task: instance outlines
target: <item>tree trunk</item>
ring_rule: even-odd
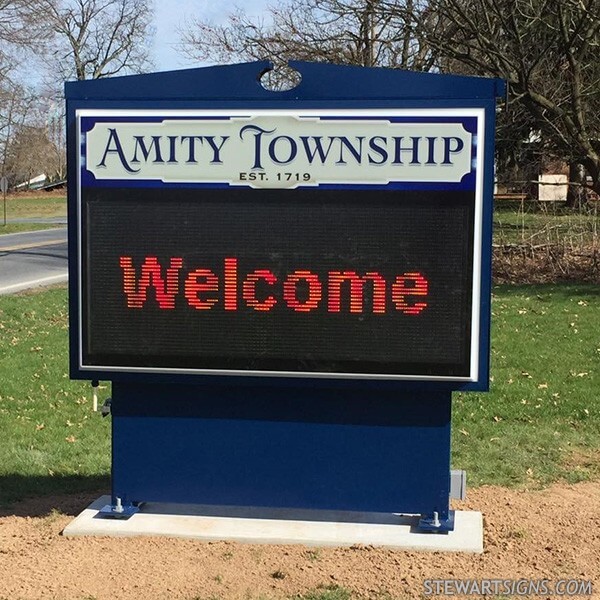
[[[586,186],[586,171],[584,165],[577,163],[570,163],[569,168],[569,182],[567,196],[566,206],[576,209],[581,208],[587,201]]]

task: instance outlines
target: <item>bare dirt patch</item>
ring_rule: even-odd
[[[219,542],[210,543],[162,538],[64,538],[59,534],[72,517],[100,494],[49,498],[26,502],[0,515],[0,599],[116,600],[163,599],[275,599],[292,597],[320,587],[339,586],[350,591],[353,597],[385,600],[423,597],[425,579],[547,579],[555,582],[561,579],[592,580],[594,585],[594,598],[600,598],[600,482],[587,482],[574,485],[557,484],[546,490],[518,491],[486,486],[471,491],[467,502],[457,503],[456,508],[481,510],[485,521],[485,552],[481,555],[401,552],[363,546],[333,549],[311,549],[300,546],[264,546]]]

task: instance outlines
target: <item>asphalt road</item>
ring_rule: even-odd
[[[59,228],[39,231],[0,235],[0,294],[8,294],[31,288],[67,281],[67,228]]]

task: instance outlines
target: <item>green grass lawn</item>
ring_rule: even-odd
[[[493,483],[505,485],[544,485],[558,479],[574,482],[600,474],[600,405],[598,398],[600,379],[600,289],[593,285],[541,285],[518,287],[495,287],[493,296],[492,373],[491,393],[482,394],[455,394],[453,405],[453,466],[467,469],[471,484]]]
[[[23,295],[0,296],[0,502],[9,502],[31,495],[92,489],[107,486],[110,467],[109,421],[92,412],[89,383],[71,381],[68,376],[67,319],[66,289],[61,288]]]
[[[67,209],[66,196],[58,196],[41,193],[40,195],[24,196],[18,194],[7,196],[7,220],[22,218],[53,217],[67,216]],[[0,233],[3,232],[2,221],[0,221]]]
[[[352,594],[347,590],[335,585],[331,585],[309,591],[304,594],[296,595],[291,597],[291,600],[351,600]],[[387,600],[387,593],[384,597],[378,593],[377,598],[381,598],[381,600]]]
[[[6,227],[0,223],[0,235],[7,234],[40,230],[51,229],[60,227],[64,227],[64,225],[53,224],[33,223],[7,223]]]
[[[600,475],[600,405],[598,401],[600,354],[600,290],[594,285],[546,285],[523,287],[495,287],[493,305],[492,392],[484,394],[467,393],[454,395],[453,442],[453,467],[467,469],[470,485],[497,484],[516,486],[540,486],[561,478],[571,482]],[[61,288],[23,295],[0,297],[0,502],[11,502],[30,495],[108,488],[110,465],[109,421],[92,412],[89,384],[70,381],[68,376],[67,315],[66,289]],[[101,391],[101,400],[109,396],[109,389]]]

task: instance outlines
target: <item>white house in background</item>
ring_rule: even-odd
[[[15,186],[13,189],[18,190],[39,189],[41,187],[46,183],[47,179],[46,174],[41,174],[27,181],[21,183]]]

